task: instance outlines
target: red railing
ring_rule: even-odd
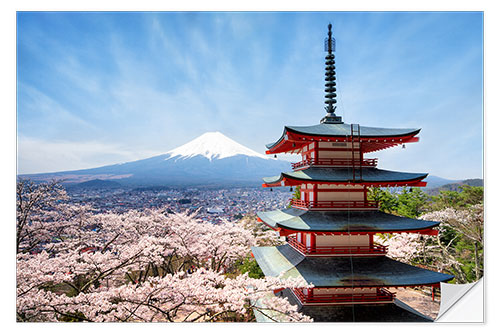
[[[353,159],[325,158],[308,158],[308,159],[294,163],[292,163],[292,168],[296,169],[313,165],[317,166],[334,167],[346,167],[353,166]],[[374,158],[370,159],[363,159],[361,163],[359,159],[354,161],[354,166],[357,167],[361,166],[364,167],[373,167],[377,166],[378,158]]]
[[[394,300],[395,294],[390,292],[383,288],[378,288],[376,293],[362,293],[340,294],[331,293],[329,294],[320,294],[316,295],[306,294],[300,289],[293,289],[294,294],[295,294],[302,304],[313,303],[372,303],[391,302]]]
[[[378,203],[375,201],[308,201],[296,199],[290,199],[290,203],[293,207],[301,209],[355,209],[378,209]]]
[[[375,244],[371,246],[334,246],[330,247],[324,246],[308,247],[303,244],[298,242],[295,235],[290,235],[287,239],[288,243],[300,252],[306,255],[384,255],[387,253],[388,247],[383,245]]]

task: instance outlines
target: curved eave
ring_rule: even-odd
[[[282,172],[279,176],[267,177],[262,178],[264,182],[263,187],[296,186],[306,183],[311,184],[363,184],[369,186],[378,186],[382,187],[397,186],[407,186],[422,187],[426,186],[426,182],[421,181],[428,176],[428,173],[402,173],[394,172],[372,168],[363,170],[363,177],[359,180],[359,170],[357,170],[356,179],[352,180],[352,170],[336,168],[307,168],[309,169],[291,172]],[[373,176],[366,176],[369,172],[373,173],[373,169],[387,174],[394,173],[394,178],[390,179],[377,179],[377,175]],[[397,175],[404,175],[408,177],[397,177]],[[322,170],[327,169],[327,171]]]
[[[297,152],[305,145],[314,141],[339,142],[350,142],[350,135],[329,134],[325,133],[318,134],[299,131],[295,128],[285,127],[282,136],[276,142],[265,145],[267,149],[266,154],[287,153],[292,153]],[[402,129],[403,132],[395,134],[390,133],[377,135],[363,135],[363,127],[361,127],[361,132],[360,139],[362,143],[362,149],[364,153],[372,152],[392,147],[401,144],[419,141],[417,135],[422,129]]]
[[[263,212],[257,212],[258,220],[262,222],[274,230],[279,231],[282,236],[300,232],[329,233],[335,234],[358,233],[362,234],[369,233],[406,233],[437,234],[437,230],[433,229],[438,226],[440,222],[413,219],[409,218],[396,216],[378,211],[364,212],[357,211],[343,212],[330,212],[307,211],[294,208],[289,208],[284,210],[278,210]]]
[[[287,244],[275,247],[252,247],[252,252],[258,264],[266,276],[280,277],[284,279],[289,278],[301,278],[317,287],[398,287],[434,285],[451,280],[454,276],[408,265],[386,257],[332,257],[305,257]]]
[[[413,136],[418,134],[421,129],[400,129],[378,128],[372,127],[360,126],[361,134],[360,132],[362,138],[392,137]],[[343,127],[348,129],[346,132],[345,128],[341,133],[330,133],[324,130],[319,132],[314,133],[314,129],[329,126],[325,124],[320,124],[318,125],[301,127],[297,126],[285,126],[285,131],[302,135],[313,135],[321,137],[344,137],[350,134],[350,124],[341,124]],[[332,126],[339,126],[337,125],[329,125]],[[370,134],[365,134],[368,132]]]
[[[268,151],[273,149],[278,145],[279,145],[288,138],[287,137],[287,131],[286,126],[281,136],[276,142],[272,143],[266,144],[266,148],[269,150],[265,152],[268,154],[273,153]]]

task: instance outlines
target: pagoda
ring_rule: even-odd
[[[328,36],[325,40],[326,61],[325,94],[326,114],[318,124],[310,126],[285,126],[283,133],[277,141],[267,145],[267,154],[291,153],[301,155],[300,161],[292,164],[293,171],[283,172],[277,176],[264,178],[263,187],[278,187],[283,186],[298,187],[301,198],[291,199],[289,208],[257,213],[258,220],[286,238],[286,245],[252,248],[253,255],[265,275],[284,278],[301,276],[314,288],[275,291],[277,296],[286,296],[290,302],[298,305],[300,311],[312,317],[316,321],[415,321],[419,320],[409,307],[405,309],[389,289],[422,286],[440,287],[440,282],[451,280],[453,276],[402,263],[386,256],[388,248],[374,242],[374,234],[415,233],[427,235],[437,235],[439,222],[420,220],[392,215],[380,211],[377,202],[368,200],[367,194],[370,187],[424,187],[427,173],[412,173],[377,169],[377,158],[365,158],[364,154],[418,141],[419,129],[366,127],[358,124],[346,124],[336,113],[336,103],[335,40],[332,35],[332,24],[328,25]]]

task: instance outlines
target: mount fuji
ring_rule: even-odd
[[[35,181],[43,181],[51,179],[63,179],[65,184],[69,185],[98,180],[110,180],[124,186],[241,186],[258,185],[263,177],[278,174],[282,171],[290,169],[290,163],[282,160],[277,160],[254,151],[238,143],[219,132],[208,132],[185,144],[160,155],[145,159],[89,169],[51,173],[24,175],[20,177],[29,178]]]

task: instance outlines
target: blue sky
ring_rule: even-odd
[[[22,12],[17,14],[17,97],[18,173],[30,173],[80,169],[134,160],[164,153],[208,131],[219,131],[257,152],[265,152],[265,144],[279,139],[284,125],[316,125],[324,114],[324,42],[328,23],[332,23],[337,44],[336,57],[338,92],[338,113],[345,122],[378,127],[422,128],[420,142],[371,154],[367,157],[379,157],[379,168],[424,172],[450,179],[482,178],[483,130],[483,17],[481,13],[384,12],[230,13],[32,13]]]

